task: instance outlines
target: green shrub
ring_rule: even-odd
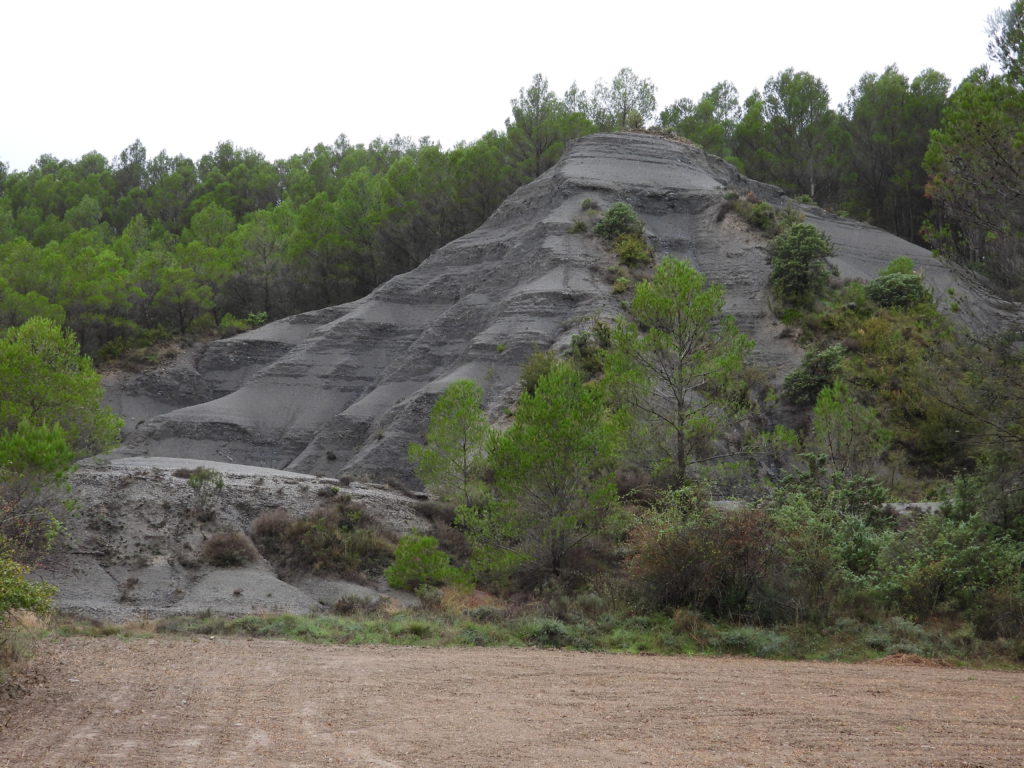
[[[598,210],[599,208],[599,204],[591,198],[585,198],[581,204],[581,209],[585,211]]]
[[[809,223],[795,223],[771,241],[769,248],[771,263],[771,284],[777,295],[786,302],[795,305],[810,305],[827,285],[832,269],[826,259],[833,254],[833,247],[826,235]]]
[[[465,578],[462,571],[451,564],[449,555],[440,549],[438,540],[434,537],[416,534],[411,534],[402,538],[395,549],[393,562],[384,571],[385,578],[390,586],[397,589],[414,590],[423,585],[439,586],[452,583],[465,583]]]
[[[628,267],[637,267],[651,264],[654,260],[653,251],[642,235],[632,234],[622,234],[615,239],[612,247],[622,264]]]
[[[580,233],[584,233],[588,231],[588,227],[587,223],[582,220],[578,219],[574,221],[569,230],[570,233],[575,234]]]
[[[644,227],[642,222],[632,207],[625,202],[618,202],[611,205],[594,227],[595,234],[609,241],[614,241],[622,235],[642,236]]]
[[[773,206],[765,202],[760,202],[753,205],[749,215],[748,221],[754,226],[760,229],[768,231],[774,230],[777,226],[776,211]]]
[[[845,351],[842,345],[834,344],[822,350],[806,354],[799,367],[787,376],[782,387],[782,394],[785,399],[796,405],[809,405],[814,403],[821,389],[832,384],[838,375]]]
[[[741,626],[722,630],[716,637],[711,640],[711,647],[718,651],[725,653],[749,655],[764,658],[771,658],[784,655],[788,639],[780,633],[760,627]]]
[[[626,292],[630,289],[632,282],[628,277],[620,276],[613,281],[612,290],[613,294],[621,294]]]
[[[231,313],[225,313],[217,325],[218,329],[224,334],[236,334],[247,330],[251,327],[245,321],[237,318]]]
[[[30,581],[25,578],[31,569],[15,560],[4,539],[0,536],[0,626],[5,614],[12,610],[27,610],[42,614],[50,610],[52,596],[56,593],[56,588],[43,582]]]
[[[266,324],[269,319],[268,313],[264,311],[257,312],[251,312],[247,314],[243,321],[248,328],[253,329]]]
[[[236,567],[252,562],[258,557],[258,553],[253,543],[248,536],[238,531],[216,533],[204,542],[202,550],[203,558],[210,564],[217,567]]]
[[[909,309],[931,300],[931,295],[923,283],[921,277],[915,273],[896,272],[888,274],[883,274],[868,283],[866,287],[866,295],[870,300],[883,307],[899,309]]]
[[[532,645],[551,647],[562,647],[568,645],[572,642],[572,634],[568,626],[557,619],[538,617],[531,617],[521,621],[516,633],[523,642]]]
[[[533,394],[541,378],[548,374],[559,358],[553,350],[535,350],[522,369],[520,380],[526,393]]]

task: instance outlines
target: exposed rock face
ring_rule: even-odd
[[[185,370],[172,370],[110,400],[132,416],[157,413],[131,433],[122,454],[173,456],[336,475],[344,472],[414,482],[406,457],[408,443],[422,440],[431,406],[439,392],[456,379],[471,378],[484,385],[489,410],[496,417],[516,399],[521,366],[535,348],[562,347],[594,317],[613,317],[621,312],[608,275],[616,260],[591,235],[569,232],[587,197],[604,209],[620,199],[631,204],[645,222],[658,254],[689,260],[712,281],[726,286],[727,310],[756,342],[755,360],[782,376],[799,362],[803,353],[769,311],[765,239],[733,216],[718,217],[725,193],[731,190],[777,204],[788,203],[778,189],[746,179],[728,164],[689,144],[644,134],[599,134],[578,141],[556,167],[512,195],[482,227],[440,249],[416,269],[391,280],[360,301],[280,320],[254,331],[209,345]],[[831,216],[812,206],[799,206],[809,221],[828,233],[837,247],[836,264],[843,276],[870,279],[894,257],[908,255],[922,272],[943,308],[955,299],[961,320],[975,330],[997,330],[1022,317],[1019,307],[997,300],[968,278],[939,263],[927,251],[870,226]],[[159,394],[178,381],[187,382],[191,399],[183,402]]]
[[[65,519],[65,530],[57,548],[46,556],[36,575],[59,588],[55,603],[60,610],[80,616],[113,621],[206,611],[234,615],[262,612],[304,613],[332,609],[339,600],[376,601],[390,597],[404,603],[416,599],[388,588],[379,577],[359,584],[330,576],[279,573],[262,557],[241,567],[213,567],[202,558],[203,543],[214,534],[227,531],[249,532],[252,522],[263,512],[280,508],[300,517],[327,503],[340,491],[360,506],[365,522],[394,538],[430,527],[416,511],[414,500],[383,487],[354,483],[339,489],[337,480],[269,469],[183,459],[126,459],[84,462],[73,477],[76,511]],[[200,519],[193,511],[194,497],[187,480],[174,471],[201,466],[222,472],[224,488],[211,505],[210,514]]]

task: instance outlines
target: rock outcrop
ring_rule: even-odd
[[[422,440],[430,409],[439,392],[456,379],[471,378],[484,385],[488,409],[496,418],[516,400],[520,368],[535,348],[563,347],[594,317],[613,317],[621,311],[609,277],[615,258],[591,235],[570,231],[588,197],[603,209],[619,200],[630,203],[644,220],[657,254],[689,260],[712,281],[725,285],[727,309],[756,343],[756,361],[781,376],[799,362],[802,352],[770,310],[765,238],[734,216],[719,216],[726,192],[753,193],[766,202],[797,207],[836,243],[835,263],[843,277],[870,279],[895,256],[909,256],[932,288],[941,308],[956,300],[960,320],[976,331],[998,330],[1021,316],[1020,308],[997,300],[968,276],[939,263],[928,251],[868,225],[832,216],[815,207],[792,203],[776,188],[744,178],[732,166],[688,143],[645,134],[599,134],[579,140],[553,169],[511,195],[481,228],[443,247],[412,272],[395,277],[361,300],[280,320],[253,331],[211,344],[186,365],[120,392],[111,400],[133,416],[158,413],[131,431],[121,454],[182,457],[336,475],[343,473],[413,482],[406,456],[408,443]],[[162,407],[161,392],[173,390],[175,382],[186,382],[190,395],[184,407],[171,396]]]

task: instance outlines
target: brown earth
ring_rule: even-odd
[[[36,665],[44,680],[0,716],[0,767],[166,767],[439,766],[830,766],[918,766],[968,768],[1024,765],[1023,677],[1019,673],[940,668],[918,665],[773,662],[738,658],[649,657],[514,649],[441,649],[315,646],[279,641],[195,637],[150,639],[72,638],[43,645]]]

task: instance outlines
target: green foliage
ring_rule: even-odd
[[[80,354],[79,346],[73,334],[45,318],[32,318],[19,327],[7,329],[0,337],[0,392],[5,393],[0,403],[0,431],[15,430],[20,422],[28,420],[35,425],[50,424],[61,428],[75,456],[81,457],[112,448],[118,440],[121,421],[108,408],[101,406],[102,388],[89,358]]]
[[[926,70],[911,81],[892,64],[881,74],[865,73],[850,92],[847,102],[841,107],[850,139],[849,150],[845,155],[850,172],[846,176],[842,194],[845,207],[855,215],[910,241],[920,242],[920,229],[928,213],[930,203],[925,195],[926,174],[922,166],[931,131],[938,128],[950,85],[948,78],[932,69]]]
[[[643,236],[632,234],[624,234],[619,236],[614,240],[612,248],[622,264],[630,268],[643,266],[653,263],[654,259],[653,251]]]
[[[677,481],[685,477],[687,467],[696,461],[707,442],[717,436],[726,417],[743,408],[742,383],[739,374],[753,343],[738,330],[732,317],[723,315],[724,291],[720,286],[708,286],[704,277],[686,262],[666,258],[657,266],[652,280],[637,284],[630,308],[633,321],[620,321],[613,332],[605,367],[608,383],[616,398],[643,418],[648,430],[640,439],[657,450],[656,462],[669,458]]]
[[[747,176],[779,185],[792,194],[805,193],[816,199],[827,203],[836,192],[842,177],[842,160],[848,139],[842,121],[830,107],[830,96],[823,82],[809,73],[788,69],[767,80],[762,91],[754,91],[745,102],[743,115],[734,131],[735,152]]]
[[[625,235],[632,235],[638,238],[642,237],[644,228],[643,224],[633,208],[626,202],[617,202],[612,204],[594,226],[593,230],[598,236],[612,242]]]
[[[438,540],[434,537],[416,534],[410,534],[400,539],[395,549],[393,562],[384,571],[385,578],[390,586],[397,589],[414,590],[422,585],[441,586],[447,584],[466,584],[467,580],[463,572],[451,564],[449,555],[440,549]]]
[[[771,566],[769,521],[761,511],[749,507],[735,513],[722,512],[710,506],[705,492],[699,488],[684,487],[660,493],[653,504],[639,513],[636,525],[630,534],[631,555],[628,562],[629,573],[637,582],[646,603],[658,608],[686,606],[707,615],[739,619],[749,616],[752,592]]]
[[[914,273],[898,272],[893,272],[886,274],[881,274],[866,286],[866,295],[870,300],[883,307],[899,309],[908,309],[923,303],[931,301],[931,295],[924,285],[920,275]]]
[[[253,523],[251,531],[253,541],[264,556],[284,571],[334,574],[350,578],[370,569],[380,569],[390,560],[395,546],[377,531],[363,523],[361,510],[345,496],[332,506],[319,509],[304,517],[291,517],[285,510],[279,509],[263,513]]]
[[[795,223],[772,240],[769,249],[771,257],[771,272],[770,281],[775,292],[784,302],[798,306],[809,306],[828,284],[830,269],[827,259],[833,252],[832,245],[824,234],[812,225],[805,223]]]
[[[483,407],[483,389],[471,380],[460,380],[450,385],[438,399],[432,410],[426,437],[426,445],[410,444],[409,455],[417,475],[427,488],[443,500],[459,504],[472,505],[480,502],[486,496],[482,480],[487,445],[491,432]]]
[[[741,113],[737,91],[732,82],[721,82],[703,94],[697,103],[685,98],[678,100],[661,112],[659,123],[662,130],[670,131],[694,141],[709,152],[724,158],[730,156],[733,134]]]
[[[834,344],[823,349],[806,354],[799,367],[786,376],[782,389],[782,394],[789,402],[799,405],[809,405],[815,402],[822,388],[831,385],[839,374],[845,351],[842,345]]]
[[[924,235],[943,255],[985,273],[1000,289],[1012,295],[1019,294],[1024,286],[1024,214],[1019,206],[1007,203],[1024,195],[1024,182],[1019,169],[1024,166],[1024,90],[1010,76],[992,76],[985,68],[978,68],[953,93],[943,114],[941,126],[933,132],[923,164],[929,175],[927,192],[934,205],[934,213]]]
[[[892,435],[890,430],[883,428],[874,410],[857,402],[843,380],[839,379],[832,384],[821,389],[816,400],[813,413],[810,446],[827,458],[833,471],[849,476],[870,473],[891,443]]]
[[[610,131],[643,128],[653,115],[656,107],[656,86],[648,79],[640,79],[630,68],[623,68],[615,76],[609,86],[600,80],[595,84],[591,98],[585,103],[586,114],[599,130]]]
[[[531,395],[535,392],[537,385],[542,377],[548,374],[557,361],[557,355],[554,351],[550,350],[534,350],[521,372],[520,380],[525,392]]]
[[[618,510],[614,476],[615,461],[620,449],[621,427],[608,413],[603,392],[596,386],[583,383],[580,373],[570,364],[558,362],[540,379],[533,394],[523,393],[512,426],[492,439],[490,453],[495,499],[484,507],[462,509],[456,519],[474,545],[476,565],[492,572],[511,569],[557,576],[570,574],[572,566],[570,556],[614,525]]]
[[[52,596],[56,593],[56,588],[43,582],[29,581],[26,578],[31,569],[15,560],[14,556],[7,542],[0,535],[0,633],[4,632],[3,619],[9,610],[28,610],[40,613],[49,612]]]

